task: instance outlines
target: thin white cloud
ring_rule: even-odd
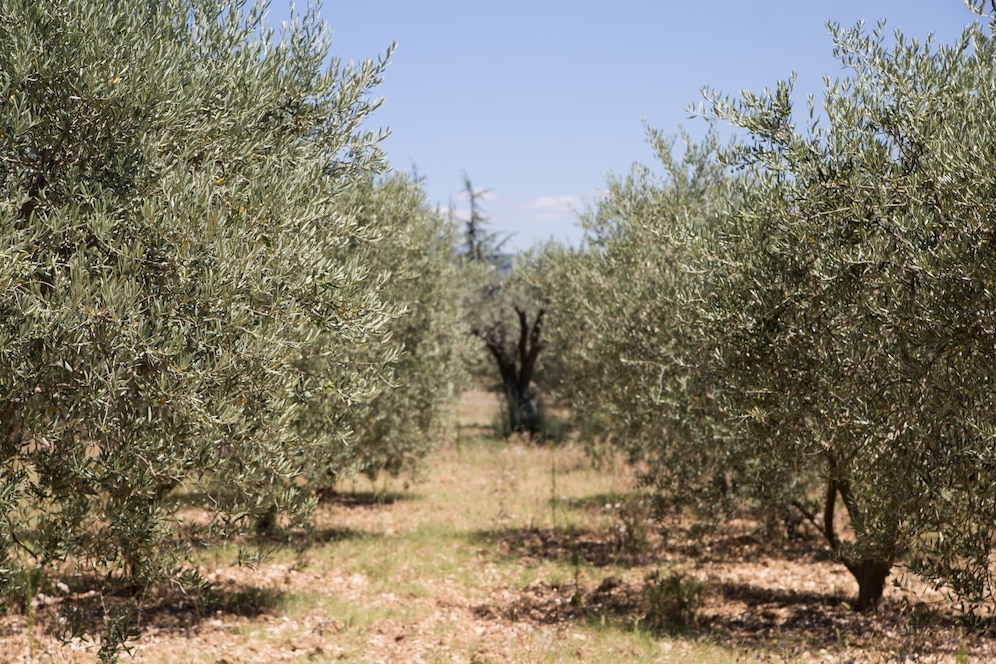
[[[581,196],[571,195],[563,195],[559,196],[542,196],[532,201],[525,206],[525,210],[536,220],[543,221],[555,221],[575,216],[576,212],[582,208],[584,201]]]

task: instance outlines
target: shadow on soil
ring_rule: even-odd
[[[584,529],[538,528],[521,527],[497,530],[480,530],[470,535],[472,541],[494,547],[502,558],[519,560],[522,564],[529,566],[544,560],[559,561],[573,564],[596,567],[618,566],[629,567],[647,564],[650,557],[647,550],[625,546],[625,540],[615,538],[612,534]]]
[[[587,505],[612,505],[617,512],[614,527],[595,530],[584,528],[549,528],[523,527],[475,531],[471,537],[496,549],[502,558],[518,560],[527,565],[545,560],[600,567],[612,566],[635,567],[652,564],[665,552],[672,558],[678,558],[694,564],[755,562],[760,559],[801,561],[819,563],[831,560],[829,550],[819,539],[803,536],[784,538],[772,537],[753,527],[736,533],[719,528],[688,528],[672,523],[651,522],[643,515],[641,506],[627,508],[625,503],[609,502],[606,497],[600,496],[592,500],[584,500]]]
[[[738,533],[714,529],[698,532],[694,529],[676,530],[669,539],[668,551],[674,555],[699,563],[749,563],[760,559],[801,561],[813,563],[828,562],[832,558],[829,550],[820,539],[804,536],[782,537],[772,537],[757,529]]]
[[[848,647],[857,648],[868,655],[870,661],[909,661],[909,657],[953,657],[961,650],[968,651],[980,648],[994,633],[995,622],[978,623],[971,630],[964,619],[951,613],[948,609],[931,609],[917,602],[885,601],[874,613],[856,613],[848,604],[852,597],[764,588],[742,583],[716,582],[704,585],[707,602],[698,622],[697,632],[712,640],[741,645],[751,650],[788,648],[798,654],[808,649],[833,651]]]
[[[316,492],[320,504],[348,509],[359,508],[369,508],[395,504],[396,502],[421,500],[421,496],[415,492],[410,491],[368,490],[350,490],[346,491],[326,490],[321,490]],[[212,509],[220,500],[217,494],[201,492],[192,492],[177,495],[175,499],[178,506],[185,507]]]
[[[849,606],[852,596],[795,591],[721,580],[708,571],[712,563],[748,562],[766,558],[824,562],[829,557],[818,540],[799,538],[773,542],[761,533],[726,533],[712,529],[708,532],[676,534],[666,548],[672,559],[677,555],[681,567],[694,567],[703,580],[702,601],[691,624],[667,626],[662,630],[749,651],[778,653],[779,657],[819,651],[836,652],[856,648],[868,654],[868,661],[891,661],[917,655],[945,659],[969,652],[971,661],[989,655],[987,642],[996,632],[996,618],[976,622],[971,630],[965,620],[946,608],[930,607],[917,602],[884,602],[875,613],[855,613]],[[601,577],[607,567],[650,570],[657,558],[653,550],[636,553],[622,552],[610,534],[581,530],[520,528],[503,531],[475,533],[478,541],[495,546],[502,558],[533,567],[540,559],[574,564],[577,573],[563,581],[537,580],[525,587],[495,597],[473,610],[479,618],[530,622],[543,625],[576,622],[627,630],[642,629],[652,621],[642,580],[612,575]]]
[[[502,619],[548,625],[571,621],[597,620],[603,617],[612,619],[613,623],[635,621],[643,615],[641,591],[614,576],[608,576],[595,588],[586,588],[584,583],[572,581],[553,585],[542,580],[534,581],[507,602],[499,604],[492,603],[476,606],[473,611],[477,617],[487,619]]]
[[[769,652],[781,659],[824,650],[828,653],[857,648],[867,658],[860,661],[920,661],[914,657],[944,660],[966,653],[975,655],[963,661],[989,661],[977,658],[983,654],[996,625],[990,623],[987,629],[968,631],[962,621],[950,615],[931,615],[928,620],[918,619],[916,608],[900,603],[884,604],[876,614],[858,614],[848,608],[845,597],[771,590],[748,585],[707,583],[704,588],[705,605],[692,623],[666,625],[655,632],[660,636],[671,634],[722,645],[755,654]],[[610,575],[596,585],[571,581],[557,585],[538,580],[519,591],[506,602],[480,605],[474,608],[475,616],[484,619],[498,619],[547,625],[575,622],[598,628],[609,627],[625,631],[644,630],[651,621],[641,582],[632,583]],[[741,604],[747,604],[736,612],[711,611],[716,604]]]
[[[330,527],[332,528],[278,528],[268,533],[254,535],[246,541],[250,544],[271,553],[286,547],[298,552],[332,543],[353,540],[367,540],[382,537],[377,533],[349,528]]]
[[[644,497],[637,493],[613,493],[601,493],[572,498],[561,499],[557,501],[572,509],[588,513],[602,513],[616,507],[643,501]]]
[[[312,527],[288,527],[274,519],[264,527],[257,527],[257,532],[246,540],[251,545],[265,549],[272,548],[289,547],[297,551],[340,541],[378,538],[381,534],[362,530],[337,527],[318,528]],[[329,509],[353,510],[376,509],[403,501],[421,500],[420,495],[411,492],[373,491],[361,491],[333,492],[320,493],[319,504]]]
[[[209,586],[200,590],[194,589],[184,592],[173,588],[144,599],[127,587],[102,595],[98,592],[99,580],[76,577],[73,581],[72,595],[62,597],[48,597],[47,601],[35,610],[35,623],[42,632],[58,637],[68,629],[98,635],[109,621],[113,622],[124,616],[132,616],[131,622],[138,634],[152,632],[188,632],[208,618],[237,616],[252,619],[279,611],[286,600],[285,593],[277,589],[230,583]]]
[[[323,505],[352,509],[378,507],[395,504],[397,502],[410,502],[420,500],[422,496],[410,491],[374,491],[327,491],[319,494],[319,502]]]

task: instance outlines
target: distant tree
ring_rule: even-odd
[[[508,259],[503,255],[502,250],[508,238],[501,239],[499,234],[489,230],[490,219],[483,208],[482,203],[491,190],[475,189],[469,175],[464,173],[464,191],[469,206],[467,219],[464,223],[464,240],[461,250],[467,261],[478,264],[500,265]]]
[[[475,189],[469,177],[465,175],[465,193],[470,205],[468,218],[465,223],[465,242],[461,250],[464,257],[469,297],[466,305],[469,327],[473,335],[480,339],[500,376],[507,428],[511,432],[538,434],[541,429],[540,411],[533,381],[539,355],[545,344],[542,338],[544,310],[541,294],[521,276],[530,263],[522,257],[518,259],[502,252],[504,241],[496,234],[487,230],[488,218],[479,203],[487,192]]]
[[[546,346],[542,336],[545,309],[540,306],[532,316],[526,306],[508,302],[519,299],[502,292],[504,302],[496,303],[497,315],[485,321],[478,327],[472,328],[472,332],[482,341],[497,367],[502,381],[505,410],[509,432],[540,434],[542,430],[537,392],[533,382],[540,351]],[[510,316],[509,308],[514,314],[514,319]]]
[[[101,659],[111,659],[136,626],[135,609],[166,581],[193,590],[202,583],[185,561],[188,548],[175,514],[190,496],[204,495],[215,533],[231,532],[275,509],[301,519],[310,505],[296,480],[332,440],[350,439],[342,414],[371,395],[397,351],[386,341],[398,306],[384,303],[360,258],[343,259],[343,246],[365,244],[355,233],[359,221],[340,206],[340,196],[384,166],[376,145],[381,135],[360,129],[377,105],[368,95],[386,64],[382,61],[344,67],[328,56],[328,31],[314,10],[295,16],[279,35],[263,26],[265,5],[215,0],[169,0],[153,3],[108,3],[100,1],[9,0],[0,27],[0,357],[0,589],[26,603],[56,569],[72,571],[71,595],[63,605],[69,633],[91,632],[90,616],[103,617]],[[334,400],[337,414],[308,437],[294,425],[303,409],[316,398]],[[322,365],[301,363],[304,352],[324,358]]]

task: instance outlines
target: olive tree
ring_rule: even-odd
[[[635,178],[613,186],[596,214],[615,221],[566,266],[587,281],[556,291],[574,297],[556,310],[580,312],[570,323],[592,333],[572,336],[580,377],[568,387],[585,393],[574,401],[593,410],[605,432],[629,443],[649,466],[648,478],[669,490],[747,497],[763,507],[792,508],[814,525],[858,582],[857,608],[874,607],[895,564],[900,561],[973,607],[993,601],[990,558],[996,520],[995,404],[990,383],[996,370],[993,242],[996,48],[989,28],[973,24],[954,45],[914,41],[879,30],[831,28],[837,55],[851,74],[827,83],[822,116],[812,102],[804,127],[797,129],[789,81],[763,93],[731,98],[709,93],[709,114],[743,129],[744,139],[719,151],[717,166],[694,205],[673,204],[687,187],[681,176],[654,183]]]
[[[816,466],[824,484],[819,501],[797,501],[859,583],[858,608],[874,606],[894,563],[904,557],[915,569],[970,602],[991,602],[993,589],[989,559],[996,520],[996,503],[990,489],[996,479],[995,404],[990,384],[996,370],[993,281],[993,187],[996,48],[989,29],[974,24],[951,46],[894,37],[890,46],[882,25],[874,31],[832,29],[837,55],[852,75],[826,84],[825,119],[798,131],[792,111],[790,83],[737,100],[711,95],[712,112],[749,131],[748,141],[725,156],[757,176],[732,222],[730,246],[738,269],[726,271],[716,297],[723,342],[717,349],[746,436],[771,466]],[[838,499],[846,513],[854,540],[843,540],[834,519]]]
[[[130,607],[167,580],[195,586],[198,580],[182,562],[187,548],[174,515],[185,496],[204,495],[215,525],[226,532],[274,507],[299,516],[308,505],[295,480],[306,461],[348,435],[338,418],[327,418],[320,435],[301,436],[297,426],[300,411],[316,398],[335,399],[338,414],[372,394],[393,353],[378,350],[397,308],[381,300],[359,254],[345,255],[360,222],[338,203],[343,193],[382,167],[375,134],[361,127],[378,103],[368,95],[386,64],[382,61],[344,67],[328,57],[329,33],[313,11],[297,16],[279,34],[263,25],[265,6],[216,0],[168,0],[154,3],[36,0],[3,0],[0,34],[0,410],[0,586],[30,595],[40,575],[58,569],[70,573],[68,608],[81,604],[92,584],[104,609],[104,656],[109,657],[128,634]],[[301,361],[308,353],[324,358],[320,365]]]
[[[350,408],[344,423],[351,434],[345,444],[327,446],[328,457],[311,465],[310,473],[316,489],[333,490],[337,481],[361,472],[373,479],[380,472],[416,471],[420,460],[437,445],[451,423],[452,406],[459,388],[464,384],[464,362],[469,345],[461,307],[461,286],[457,256],[453,251],[454,227],[437,211],[429,207],[421,184],[405,174],[396,173],[384,178],[362,182],[341,197],[340,204],[357,222],[357,241],[346,247],[346,253],[360,255],[369,279],[377,284],[379,299],[396,311],[387,327],[388,335],[375,345],[366,345],[370,362],[381,362],[385,351],[392,353],[392,362],[372,386],[374,394]],[[301,419],[304,430],[327,429],[326,422],[342,410],[336,398],[315,399]]]
[[[580,248],[549,246],[539,260],[538,279],[550,302],[547,364],[543,379],[550,390],[571,405],[573,421],[588,442],[606,441],[622,449],[644,468],[643,479],[656,486],[661,497],[675,504],[732,507],[735,501],[724,502],[727,473],[738,464],[736,447],[726,444],[729,428],[715,412],[715,387],[701,361],[712,352],[705,306],[713,284],[703,270],[729,214],[734,183],[716,157],[719,146],[715,133],[698,145],[685,136],[672,138],[650,129],[648,139],[663,169],[660,175],[638,165],[625,177],[611,179],[599,202],[581,216],[585,237]]]

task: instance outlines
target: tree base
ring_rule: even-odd
[[[888,561],[866,559],[852,563],[845,563],[848,569],[858,582],[859,590],[859,595],[853,607],[855,611],[867,611],[876,609],[883,594],[885,583],[891,570],[892,562]]]

